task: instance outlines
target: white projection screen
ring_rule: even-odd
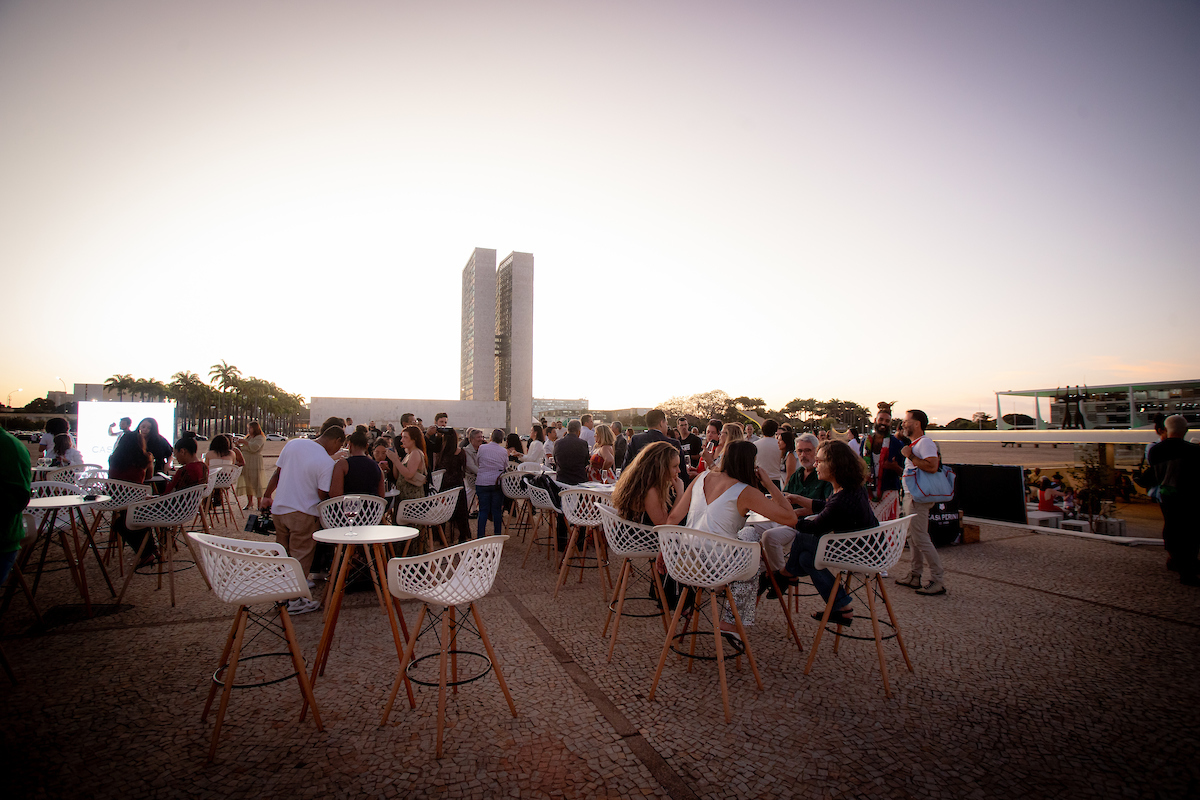
[[[131,417],[134,430],[145,417],[154,418],[158,423],[160,433],[170,442],[174,444],[175,402],[79,402],[78,407],[77,430],[77,445],[86,463],[108,467],[108,459],[117,440],[120,430],[119,422],[122,417]]]

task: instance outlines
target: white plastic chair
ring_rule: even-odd
[[[731,582],[748,580],[757,576],[760,557],[759,543],[739,540],[680,526],[665,525],[654,528],[659,535],[660,547],[668,574],[684,588],[667,634],[648,700],[653,698],[689,593],[696,592],[697,617],[699,610],[699,596],[704,590],[708,592],[726,723],[733,721],[726,679],[717,595],[723,593],[732,613],[736,628],[759,690],[763,685],[750,647],[750,643],[729,587]]]
[[[394,517],[394,524],[421,527],[428,536],[429,542],[429,550],[433,550],[433,530],[437,530],[442,540],[443,546],[448,546],[444,526],[453,516],[462,487],[456,487],[447,491],[425,497],[402,501],[397,505]],[[403,551],[406,555],[413,540],[408,540]]]
[[[235,488],[242,469],[235,466],[222,466],[210,469],[207,483],[203,496],[201,517],[210,520],[215,527],[219,514],[227,527],[234,515],[230,511],[231,500],[229,495]],[[219,512],[214,506],[214,497],[219,497],[223,500]],[[231,505],[238,506],[240,514],[240,505],[234,496]]]
[[[445,469],[439,469],[430,473],[430,485],[435,493],[440,492],[445,473]]]
[[[333,528],[380,525],[387,503],[384,498],[372,495],[361,495],[353,494],[331,498],[320,503],[318,507],[322,528],[329,529]]]
[[[595,551],[596,568],[600,576],[601,586],[606,602],[611,596],[612,579],[608,569],[607,553],[603,545],[603,538],[596,535],[603,524],[599,509],[604,506],[612,507],[610,494],[584,489],[570,488],[560,492],[563,515],[569,527],[567,546],[553,596],[556,598],[559,590],[566,582],[570,569],[574,566],[579,569],[579,582],[582,583],[589,544]],[[585,530],[582,550],[576,543],[580,529]]]
[[[435,618],[429,629],[440,619],[440,659],[436,756],[442,757],[446,686],[458,684],[457,668],[449,682],[447,678],[447,655],[455,652],[458,627],[471,615],[513,717],[517,713],[476,602],[490,592],[501,560],[503,544],[508,536],[486,537],[439,550],[434,553],[390,560],[387,566],[389,591],[398,599],[414,598],[423,602],[417,622],[413,627],[382,717],[381,726],[386,724],[409,665],[412,661],[416,644],[427,614]],[[467,605],[468,609],[460,613],[457,606]]]
[[[283,546],[275,543],[245,541],[192,532],[188,534],[189,545],[199,556],[198,561],[210,579],[212,591],[220,601],[236,605],[238,609],[212,680],[200,721],[206,721],[219,685],[217,675],[225,669],[224,684],[208,757],[210,763],[215,755],[239,660],[247,622],[251,613],[248,606],[273,603],[278,614],[301,693],[311,708],[318,732],[324,729],[288,612],[286,602],[297,598],[310,599],[306,577],[298,560],[288,556]]]
[[[668,625],[666,596],[655,563],[659,553],[659,539],[654,527],[622,519],[613,507],[598,505],[608,547],[613,555],[621,560],[615,588],[615,597],[610,601],[602,636],[606,635],[610,622],[613,626],[607,660],[611,662],[628,587],[634,570],[633,563],[637,561],[649,561],[651,580],[662,603],[660,615],[665,632]]]
[[[44,481],[51,482],[59,482],[72,484],[76,484],[81,476],[85,474],[92,467],[99,468],[99,465],[74,464],[61,467],[60,468],[46,473],[44,477]]]
[[[522,563],[524,569],[530,552],[536,544],[546,544],[546,557],[550,560],[552,552],[556,557],[558,552],[557,537],[557,521],[559,512],[547,490],[535,485],[529,485],[527,491],[531,507],[531,533]],[[537,534],[543,521],[547,522],[547,536],[538,538]]]
[[[914,671],[903,641],[900,629],[880,574],[894,567],[902,555],[908,528],[915,515],[910,515],[867,530],[822,535],[816,552],[814,566],[818,569],[828,569],[836,573],[835,582],[819,625],[804,672],[808,676],[814,662],[819,644],[831,614],[838,590],[844,579],[847,593],[851,592],[851,582],[854,576],[862,578],[862,586],[866,591],[875,642],[886,696],[891,698],[889,678],[875,603],[876,591],[882,598],[908,671]],[[835,631],[835,654],[842,634],[840,624]]]
[[[148,498],[151,494],[151,488],[147,485],[103,478],[82,479],[80,485],[87,492],[110,496],[111,500],[90,506],[93,512],[93,521],[91,532],[94,537],[105,514],[111,518],[117,512],[126,510],[131,503]],[[113,551],[117,551],[120,574],[124,575],[122,540],[110,524],[110,535],[104,559],[106,563],[110,561]]]
[[[527,491],[522,481],[525,473],[518,471],[509,471],[501,474],[499,483],[504,496],[513,501],[510,516],[504,519],[504,530],[507,535],[513,535],[513,530],[519,531],[523,538],[528,531],[532,509]]]
[[[87,490],[73,482],[55,481],[44,480],[31,482],[31,497],[52,497],[78,495],[86,494]],[[55,521],[55,530],[70,528],[70,519],[59,515]],[[44,521],[52,512],[48,511],[38,511],[33,514],[39,530]]]
[[[157,589],[162,589],[163,559],[165,553],[170,588],[171,606],[175,607],[174,574],[172,553],[175,548],[175,535],[183,532],[183,526],[193,520],[200,509],[205,486],[197,485],[178,491],[131,503],[128,507],[126,526],[131,530],[152,529],[159,542],[158,581]],[[148,534],[137,549],[132,566],[116,602],[118,607],[134,575],[146,545],[150,538]],[[199,565],[199,560],[192,548],[191,540],[185,537],[184,542],[191,552],[194,561]],[[206,572],[201,568],[201,577],[208,583]]]

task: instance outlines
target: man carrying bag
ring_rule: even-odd
[[[919,502],[920,492],[914,493],[918,477],[917,472],[924,473],[920,478],[930,478],[939,471],[940,459],[936,444],[924,434],[929,420],[922,410],[908,410],[902,425],[904,434],[912,442],[900,451],[907,459],[905,473],[906,496],[904,514],[915,514],[908,532],[908,539],[911,546],[911,570],[908,576],[897,580],[895,584],[914,588],[920,595],[941,595],[947,593],[943,581],[943,568],[941,559],[930,537],[928,528],[930,511],[934,503],[934,498],[930,497],[928,502]],[[925,560],[929,562],[930,578],[929,583],[922,583],[922,574]]]

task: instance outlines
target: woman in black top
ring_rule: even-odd
[[[441,431],[442,448],[438,455],[438,468],[444,470],[440,491],[444,492],[459,487],[465,487],[466,453],[460,448],[457,432],[450,427]],[[455,509],[450,522],[451,531],[457,530],[457,542],[471,541],[466,495],[465,491],[460,491]]]
[[[817,450],[816,466],[818,477],[832,484],[834,492],[825,500],[813,500],[814,519],[800,519],[795,526],[798,532],[785,568],[775,574],[781,585],[795,582],[795,576],[807,574],[826,602],[836,579],[827,569],[815,569],[815,555],[822,534],[851,532],[873,528],[879,524],[872,511],[864,484],[866,476],[864,462],[844,442],[833,440],[822,444]],[[848,594],[840,586],[830,620],[836,624],[850,625],[854,616]],[[823,614],[817,612],[813,617],[819,620]]]
[[[331,480],[329,496],[334,497],[350,494],[373,495],[383,497],[385,490],[385,480],[379,465],[367,455],[368,437],[365,432],[357,430],[347,438],[350,455],[335,464]]]
[[[173,449],[171,443],[161,435],[157,420],[148,417],[143,419],[139,424],[137,429],[143,436],[145,443],[145,448],[154,458],[154,473],[165,473],[167,465],[173,454]]]

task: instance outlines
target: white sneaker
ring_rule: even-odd
[[[321,607],[319,601],[312,599],[297,598],[287,603],[287,610],[290,615],[304,614],[318,610]]]
[[[312,578],[308,578],[307,581],[308,588],[311,590],[315,589],[316,585],[316,581]]]

